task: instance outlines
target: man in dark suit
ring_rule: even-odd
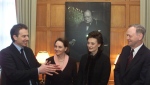
[[[29,39],[28,30],[27,26],[23,24],[18,24],[13,26],[10,32],[11,36],[11,38],[13,42],[11,45],[4,49],[0,51],[0,59],[2,70],[1,77],[1,85],[39,85],[38,76],[38,74],[42,73],[43,74],[47,74],[51,75],[53,74],[48,72],[56,72],[54,71],[58,68],[56,67],[58,66],[50,64],[48,65],[43,64],[41,65],[38,63],[32,51],[27,45]],[[55,68],[53,67],[56,66]],[[22,49],[24,50],[21,50]]]
[[[148,70],[149,65],[150,67],[150,51],[143,43],[143,39],[146,31],[144,27],[138,24],[133,24],[135,25],[130,25],[126,33],[127,37],[128,45],[124,47],[123,48],[118,60],[114,71],[114,75],[115,85],[144,85],[145,83],[146,77]],[[133,53],[130,53],[132,48],[133,51],[134,49]]]

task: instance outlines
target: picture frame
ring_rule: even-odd
[[[109,2],[66,2],[65,5],[65,38],[69,41],[70,47],[70,57],[72,57],[78,61],[80,61],[82,55],[86,54],[88,52],[87,45],[87,37],[89,32],[97,30],[98,31],[102,33],[104,43],[103,48],[103,53],[108,56],[110,56],[110,23],[111,3]],[[89,13],[87,12],[91,13],[92,19],[90,25],[89,23],[87,24],[86,18],[90,17],[85,15],[86,12]],[[94,23],[96,24],[93,24]]]

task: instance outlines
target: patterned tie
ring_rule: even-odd
[[[130,63],[133,58],[133,54],[134,50],[133,48],[130,53],[129,59],[128,62]]]
[[[133,57],[133,55],[134,49],[132,49],[129,56],[126,68],[127,68],[131,61],[132,61]]]

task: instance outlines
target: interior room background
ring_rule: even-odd
[[[51,56],[54,55],[54,41],[59,37],[65,37],[65,2],[111,2],[111,8],[110,35],[110,52],[111,68],[111,73],[109,81],[109,85],[113,85],[114,73],[113,75],[114,66],[114,62],[116,58],[116,57],[121,51],[122,47],[126,45],[127,43],[126,38],[126,34],[125,34],[127,29],[130,24],[138,23],[139,25],[140,21],[140,0],[37,0],[37,13],[36,17],[37,21],[36,22],[36,37],[35,54],[39,53],[37,52],[43,50],[48,52]]]
[[[117,55],[119,54],[123,46],[124,46],[127,44],[126,39],[126,34],[125,34],[129,24],[140,23],[146,27],[147,28],[149,27],[149,20],[146,18],[150,18],[150,17],[147,16],[150,14],[150,12],[147,12],[150,8],[148,5],[150,2],[149,0],[31,0],[33,1],[37,1],[37,3],[34,2],[30,3],[36,5],[36,8],[33,10],[28,10],[32,13],[30,14],[34,13],[37,15],[31,16],[32,19],[29,23],[23,22],[29,26],[32,24],[32,25],[36,25],[36,28],[32,26],[29,28],[33,28],[30,30],[34,30],[29,34],[34,36],[30,37],[31,41],[30,42],[30,46],[33,50],[35,54],[35,55],[40,51],[47,51],[51,56],[54,55],[54,47],[53,45],[55,40],[59,37],[64,37],[65,33],[65,2],[111,2],[111,20],[110,27],[111,25],[110,32],[110,57],[112,66],[110,78],[109,83],[109,85],[113,85],[113,80],[114,74],[113,76],[114,62],[115,60]],[[148,36],[146,36],[146,44],[149,48],[150,46],[150,45],[147,40],[149,40]],[[32,20],[33,20],[36,21],[36,24],[34,24]],[[19,0],[21,1],[27,1],[29,0]],[[29,6],[28,8],[34,8]],[[147,31],[149,31],[150,29],[147,29]]]
[[[145,45],[149,47],[150,49],[150,41],[149,37],[150,29],[150,23],[149,25],[150,19],[149,21],[150,15],[149,17],[150,11],[150,0],[16,0],[18,5],[17,4],[17,17],[17,21],[25,23],[30,28],[30,38],[29,47],[31,47],[35,54],[36,56],[39,51],[44,50],[48,51],[49,55],[54,55],[53,46],[53,44],[56,38],[64,36],[65,24],[65,2],[111,2],[111,30],[110,51],[110,56],[112,67],[109,83],[108,85],[114,85],[113,83],[113,79],[114,75],[113,74],[114,66],[114,62],[116,58],[116,56],[120,53],[121,49],[125,44],[126,46],[126,37],[125,33],[127,28],[129,24],[138,23],[139,23],[146,27],[147,31],[147,33],[145,37]],[[18,10],[19,7],[20,10]],[[0,28],[0,29],[4,29],[2,28]]]

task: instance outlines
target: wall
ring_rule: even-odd
[[[140,23],[140,0],[37,0],[37,21],[36,40],[36,47],[35,52],[37,55],[37,52],[43,50],[48,51],[50,55],[54,55],[53,44],[57,37],[64,37],[65,23],[65,2],[111,2],[111,37],[110,57],[112,66],[110,78],[109,85],[113,85],[114,73],[113,75],[114,66],[113,64],[117,55],[121,52],[122,47],[126,45],[127,43],[126,38],[126,34],[125,34],[127,29],[130,24],[139,23]]]

